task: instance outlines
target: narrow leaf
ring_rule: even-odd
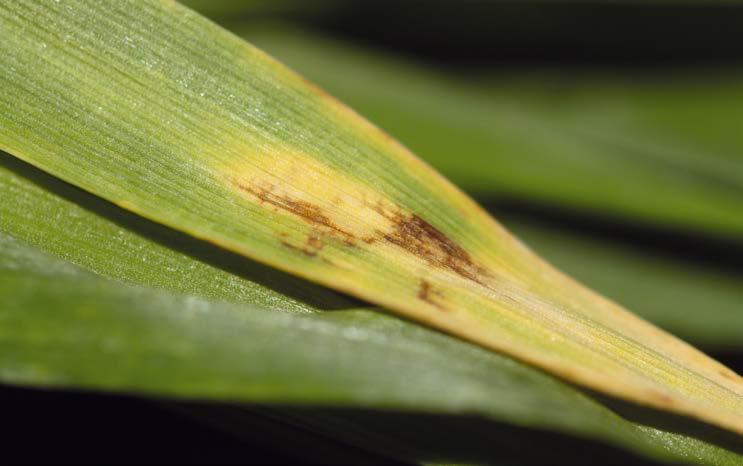
[[[172,230],[154,224],[50,176],[7,154],[0,155],[0,230],[59,257],[107,277],[165,289],[177,293],[295,312],[314,312],[318,310],[356,307],[358,303],[344,296],[240,257]],[[624,248],[611,247],[597,240],[569,234],[506,217],[507,224],[541,254],[610,297],[630,306],[644,317],[705,347],[717,350],[737,350],[742,346],[743,320],[738,303],[743,301],[743,287],[739,278],[712,269],[696,269],[684,264]]]
[[[261,52],[181,6],[171,2],[143,1],[132,4],[85,1],[71,3],[3,2],[1,10],[0,79],[1,148],[61,178],[143,216],[295,274],[382,305],[405,316],[496,350],[503,351],[575,382],[618,397],[690,415],[743,434],[743,389],[738,375],[689,346],[570,280],[534,255],[451,184],[378,129]]]

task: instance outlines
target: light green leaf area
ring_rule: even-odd
[[[219,302],[106,280],[3,234],[0,238],[0,376],[5,383],[55,387],[114,390],[142,394],[216,400],[386,409],[481,416],[521,426],[549,429],[604,441],[659,460],[711,464],[737,464],[743,457],[712,443],[625,420],[583,393],[534,369],[478,347],[375,311],[346,309],[310,315],[275,312],[260,307]],[[334,421],[353,425],[353,417]],[[715,442],[731,442],[716,433]]]
[[[731,104],[743,100],[743,87],[737,74],[680,77],[668,74],[648,74],[615,78],[545,71],[515,73],[471,80],[456,79],[383,55],[289,28],[236,23],[232,29],[325,88],[390,133],[469,193],[481,198],[499,196],[582,210],[599,215],[728,237],[740,237],[743,232],[743,218],[739,215],[743,194],[743,142],[738,122],[743,118],[740,105]]]
[[[133,212],[273,266],[376,303],[409,318],[496,350],[502,351],[584,386],[627,400],[695,417],[743,434],[743,385],[738,375],[703,354],[569,279],[536,257],[465,195],[393,140],[341,104],[251,46],[172,1],[145,1],[125,5],[115,2],[82,1],[72,4],[25,2],[7,2],[0,11],[2,29],[0,83],[7,91],[0,95],[0,147],[19,158]]]

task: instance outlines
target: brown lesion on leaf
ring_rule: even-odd
[[[676,401],[674,397],[664,392],[659,390],[651,389],[646,392],[647,399],[653,400],[663,406],[672,406],[676,404]]]
[[[281,239],[280,241],[282,245],[290,249],[300,252],[309,257],[316,257],[320,252],[324,248],[325,244],[320,233],[315,230],[308,235],[304,244],[300,245],[296,245],[285,239]],[[280,234],[280,238],[285,238],[287,235]]]
[[[302,246],[298,246],[288,241],[284,240],[280,240],[280,243],[285,247],[298,252],[302,253],[307,256],[311,257],[315,257],[317,254],[317,252],[306,248]]]
[[[484,279],[489,276],[488,271],[474,261],[468,252],[449,238],[445,234],[416,214],[403,215],[402,213],[390,211],[377,204],[374,209],[393,223],[390,231],[380,233],[385,240],[423,259],[431,265],[449,270],[465,278],[480,284],[484,284]]]
[[[441,310],[447,310],[446,306],[445,306],[440,302],[443,298],[443,294],[432,286],[431,283],[424,279],[420,281],[418,291],[417,298]]]
[[[314,251],[314,256],[322,247],[322,237],[331,237],[341,240],[347,245],[352,246],[356,244],[356,236],[340,227],[325,213],[321,207],[310,202],[292,197],[286,194],[278,193],[273,186],[263,187],[255,187],[242,183],[236,183],[237,187],[257,198],[261,204],[266,203],[278,210],[282,210],[298,217],[317,228],[307,239],[309,251]]]
[[[356,221],[352,229],[339,217],[334,218],[323,204],[314,203],[291,194],[272,183],[261,184],[235,180],[235,186],[253,197],[261,204],[267,204],[277,211],[283,211],[299,218],[311,226],[312,230],[302,245],[281,241],[284,245],[296,250],[309,257],[316,257],[329,241],[338,241],[349,247],[368,247],[383,242],[394,245],[416,256],[434,267],[447,270],[483,286],[490,275],[486,269],[475,262],[469,253],[445,234],[418,215],[406,211],[376,195],[371,195],[354,205],[354,198],[344,199],[337,196],[331,205],[336,206],[340,212],[349,211],[349,215],[355,215],[358,208],[359,219],[365,219],[364,222]]]

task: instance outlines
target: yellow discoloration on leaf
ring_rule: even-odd
[[[235,151],[246,155],[244,161],[225,168],[223,176],[232,189],[244,199],[278,213],[302,220],[307,228],[328,240],[334,240],[346,246],[356,246],[360,243],[372,243],[378,232],[389,229],[392,222],[379,213],[378,206],[389,205],[390,201],[366,185],[349,179],[338,172],[305,154],[290,152],[256,155],[250,147]]]
[[[303,244],[286,242],[285,237],[291,233],[284,231],[276,231],[283,244],[311,257],[326,257],[344,248],[355,254],[357,248],[385,260],[394,256],[403,265],[402,257],[407,257],[409,263],[404,268],[413,272],[415,276],[433,273],[452,275],[483,286],[493,275],[473,259],[470,253],[416,213],[402,207],[371,187],[336,170],[305,154],[289,151],[276,154],[257,155],[248,147],[231,151],[245,153],[244,163],[231,165],[224,175],[229,185],[245,199],[278,214],[300,221],[298,228],[306,230]],[[438,278],[450,281],[454,278]]]

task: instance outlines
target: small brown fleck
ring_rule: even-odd
[[[417,297],[421,300],[430,304],[439,309],[443,310],[447,310],[445,306],[438,301],[444,297],[441,293],[433,288],[431,284],[426,280],[421,280],[419,286]]]
[[[298,246],[291,243],[283,240],[279,242],[284,246],[288,248],[302,253],[310,257],[314,257],[317,255],[317,251],[308,248],[303,246]]]
[[[324,243],[321,238],[321,236],[318,232],[314,231],[308,235],[306,243],[308,248],[310,248],[318,252],[324,247]]]
[[[314,257],[318,255],[320,251],[324,248],[325,244],[322,239],[322,234],[316,231],[312,231],[307,237],[304,245],[298,246],[283,239],[280,240],[281,244],[291,249],[301,252],[310,257]],[[280,233],[279,238],[286,238],[286,233]]]
[[[652,390],[648,392],[649,397],[660,403],[665,406],[672,406],[676,404],[675,399],[671,396],[663,392],[656,390]]]

